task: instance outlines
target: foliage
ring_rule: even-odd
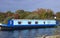
[[[20,13],[18,14],[24,13],[24,10],[18,10],[14,13]]]
[[[60,12],[57,12],[56,15],[57,18],[60,18]]]
[[[31,13],[31,14],[25,17],[25,19],[40,19],[38,14],[36,13]]]
[[[44,9],[40,8],[42,9],[37,9],[36,11],[32,11],[34,12],[38,14],[39,14],[40,18],[43,19],[52,19],[54,14],[53,15],[54,12],[52,10],[48,9]]]
[[[57,12],[56,15],[57,19],[60,20],[60,12]]]
[[[10,11],[4,12],[0,12],[0,22],[4,23],[8,23],[6,22],[10,19],[54,19],[54,15],[57,15],[55,16],[58,18],[60,18],[60,12],[58,12],[55,14],[53,14],[55,13],[50,9],[46,9],[40,8],[42,9],[38,9],[36,10],[31,12],[23,10],[16,10],[14,13]]]

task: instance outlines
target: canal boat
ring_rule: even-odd
[[[57,26],[57,21],[55,20],[39,20],[33,19],[35,20],[29,19],[10,19],[12,20],[8,20],[8,24],[3,25],[1,26],[5,28],[9,29],[7,28],[13,29],[11,28],[16,29],[26,29],[31,28],[35,28],[48,27],[52,27]]]

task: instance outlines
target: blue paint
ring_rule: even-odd
[[[6,25],[10,26],[10,21],[12,20],[8,20],[8,24]]]
[[[25,28],[34,27],[53,27],[57,25],[16,25],[14,27],[18,28],[17,27],[21,28],[24,27],[24,28],[27,27]]]
[[[10,21],[12,22],[11,26],[13,26],[13,20]]]
[[[20,25],[16,25],[12,24],[14,23],[14,20],[8,20],[8,27],[20,26],[56,26],[58,23],[58,21],[56,21],[56,24],[34,24],[22,25],[24,24]]]
[[[8,20],[8,25],[7,23],[8,27],[13,26],[13,20]]]
[[[56,24],[36,24],[38,25],[34,24],[30,24],[32,25],[13,25],[16,26],[56,26]]]

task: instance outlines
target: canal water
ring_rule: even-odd
[[[24,30],[20,30],[8,31],[0,31],[0,38],[35,38],[40,37],[44,35],[54,35],[55,34],[54,30],[55,32],[56,28],[41,28],[39,29],[34,29]]]

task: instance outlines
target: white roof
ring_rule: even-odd
[[[44,20],[46,21],[49,20],[51,19],[46,19],[42,20],[44,19],[11,19],[14,20],[31,20],[29,21],[36,20],[34,21],[39,20],[37,21],[41,20],[45,21]],[[54,18],[53,20],[52,18],[51,21],[54,20],[55,22]]]

